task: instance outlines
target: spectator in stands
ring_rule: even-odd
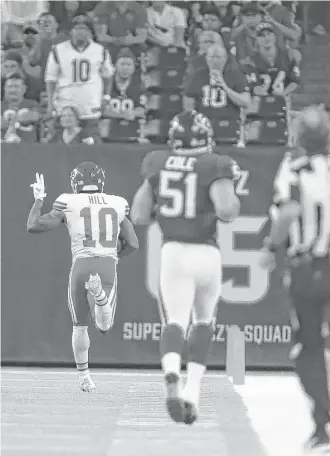
[[[235,1],[231,2],[227,1],[214,1],[210,2],[214,8],[218,12],[218,16],[221,22],[221,28],[226,28],[230,29],[232,28],[237,17],[240,11],[241,7],[240,3]],[[207,10],[211,7],[206,7],[206,3],[202,3],[201,8],[202,14],[206,14]]]
[[[287,49],[281,49],[276,45],[277,36],[275,32],[274,27],[271,23],[261,23],[257,28],[257,51],[254,58],[254,67],[257,72],[257,79],[261,84],[256,86],[254,90],[255,94],[261,96],[267,96],[271,94],[282,97],[286,97],[296,90],[298,86],[300,77],[300,72],[296,63],[289,55]]]
[[[298,41],[301,34],[301,30],[292,22],[291,13],[289,8],[281,4],[282,2],[270,1],[272,2],[263,2],[262,10],[263,12],[263,21],[267,22],[272,24],[275,32],[277,36],[277,45],[282,48],[286,47],[285,46],[286,39],[295,43]]]
[[[69,37],[63,33],[57,34],[58,24],[54,16],[47,12],[40,14],[38,21],[38,33],[31,37],[31,42],[29,45],[30,49],[29,54],[29,62],[31,66],[41,65],[41,80],[44,81],[44,76],[48,57],[53,45],[62,42]]]
[[[61,131],[55,131],[52,137],[45,138],[42,142],[47,143],[51,142],[54,143],[62,143],[68,145],[73,145],[82,144],[93,145],[97,142],[102,142],[99,138],[91,136],[87,136],[86,133],[82,127],[78,112],[76,108],[71,106],[65,106],[61,112],[60,119]]]
[[[24,95],[26,91],[26,87],[25,82],[21,74],[15,73],[7,76],[4,85],[4,100],[1,106],[2,118],[1,127],[2,137],[5,142],[28,142],[30,143],[37,142],[37,124],[40,118],[38,103],[34,100],[25,99]]]
[[[140,77],[135,77],[136,61],[134,54],[129,48],[123,48],[118,54],[116,62],[110,101],[108,105],[104,107],[103,118],[111,120],[102,122],[102,139],[108,139],[112,137],[131,139],[136,137],[139,124],[138,119],[142,119],[145,114],[145,95],[142,89],[142,85]]]
[[[148,37],[147,39],[150,44],[162,47],[174,46],[179,47],[184,47],[185,45],[184,38],[185,30],[187,26],[185,15],[181,9],[171,5],[164,1],[153,1],[151,6],[147,8],[148,28]]]
[[[76,16],[82,15],[86,14],[91,17],[93,11],[99,2],[97,1],[73,1],[68,0],[64,1],[49,1],[49,13],[52,14],[59,25],[59,31],[69,32],[72,19]]]
[[[47,10],[47,1],[39,0],[19,1],[3,0],[0,2],[1,6],[1,38],[2,38],[1,42],[4,49],[21,48],[23,44],[23,39],[22,28],[26,23],[35,21],[39,14]]]
[[[115,62],[118,53],[122,47],[130,47],[136,58],[140,56],[147,38],[147,17],[146,10],[136,2],[120,1],[110,1],[112,2],[103,1],[95,7],[94,14],[99,22],[102,26],[102,33],[99,33],[98,40],[103,43],[107,43],[112,58]]]
[[[11,74],[15,73],[20,74],[25,82],[26,89],[24,97],[28,99],[37,100],[39,99],[41,84],[40,79],[27,74],[23,68],[23,59],[21,55],[18,51],[12,50],[6,52],[2,66],[1,79],[1,99],[3,99],[4,91],[4,83],[6,78]]]
[[[242,65],[251,63],[254,57],[256,42],[256,27],[262,22],[262,12],[257,2],[249,2],[242,7],[240,18],[240,22],[237,27],[232,30],[231,39],[235,41],[236,49],[236,57],[238,62]]]
[[[197,43],[197,53],[192,55],[187,68],[186,77],[190,77],[191,73],[196,71],[202,68],[207,68],[206,58],[205,58],[208,48],[213,45],[219,45],[220,47],[224,47],[223,39],[219,33],[212,31],[206,31],[201,32],[198,36]]]
[[[72,22],[71,39],[55,46],[53,50],[49,55],[45,77],[48,99],[48,111],[50,115],[55,111],[59,115],[65,106],[71,105],[78,109],[80,117],[85,120],[85,124],[94,132],[97,127],[103,102],[107,102],[110,98],[111,77],[114,71],[109,53],[102,45],[95,43],[92,37],[94,33],[93,24],[89,17],[81,15],[74,18]]]
[[[248,107],[251,101],[249,91],[243,74],[237,66],[234,67],[228,63],[228,55],[226,49],[217,45],[212,45],[208,50],[206,56],[207,68],[201,69],[195,73],[186,81],[184,91],[184,109],[190,111],[194,109],[207,115],[211,119],[227,118],[239,116],[239,107]]]

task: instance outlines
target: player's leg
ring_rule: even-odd
[[[85,287],[94,301],[95,307],[94,306],[95,324],[98,330],[103,334],[107,333],[112,328],[117,300],[117,284],[116,261],[110,257],[106,257],[104,258],[92,258],[90,261],[90,271],[91,273]]]
[[[196,296],[194,302],[192,324],[189,332],[187,344],[188,348],[187,379],[183,394],[186,409],[185,418],[186,424],[192,424],[197,417],[198,406],[200,397],[201,383],[206,370],[207,357],[212,341],[214,326],[214,319],[221,291],[221,279],[222,273],[221,262],[221,258],[219,250],[210,246],[198,246],[198,253],[196,250],[196,256],[200,264],[197,282]]]
[[[166,400],[168,412],[174,421],[181,422],[183,419],[183,402],[180,396],[180,379],[182,354],[185,342],[185,337],[188,327],[195,294],[195,285],[193,277],[189,273],[188,264],[186,260],[186,247],[174,242],[165,244],[162,248],[161,255],[159,302],[160,310],[163,326],[162,335],[160,343],[161,360],[162,368],[164,373],[167,396]]]
[[[87,294],[83,284],[86,276],[86,259],[78,259],[72,266],[69,277],[68,294],[68,303],[73,323],[72,340],[72,346],[79,377],[80,386],[82,390],[90,392],[93,389],[95,389],[95,385],[91,378],[89,370],[89,353],[90,341],[88,333],[89,311],[89,305],[87,299]]]
[[[330,421],[329,410],[330,405],[325,357],[325,345],[322,331],[324,312],[324,305],[329,298],[330,287],[329,283],[330,271],[323,271],[315,269],[313,264],[304,264],[292,269],[291,278],[291,295],[294,311],[292,317],[292,327],[294,332],[295,344],[291,354],[295,364],[297,374],[306,393],[313,402],[313,417],[315,425],[315,431],[307,446],[314,448],[320,448],[324,445],[329,445],[329,439],[325,429],[326,425]]]

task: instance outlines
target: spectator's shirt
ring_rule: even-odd
[[[239,111],[239,107],[232,102],[225,91],[220,87],[213,84],[211,79],[209,70],[208,68],[204,68],[191,75],[185,84],[184,95],[195,100],[195,109],[204,114],[211,119],[230,118],[237,118]],[[225,82],[230,88],[238,93],[243,93],[249,91],[244,75],[236,65],[236,68],[226,65],[223,75]]]
[[[68,40],[55,46],[50,54],[48,59],[45,77],[45,81],[55,81],[57,85],[54,104],[58,112],[66,106],[75,106],[78,110],[81,118],[96,118],[100,116],[100,112],[103,89],[103,77],[110,77],[113,73],[113,67],[109,53],[102,45],[91,41],[84,50],[80,51],[76,49],[70,40]]]
[[[164,37],[168,42],[168,44],[172,44],[174,40],[174,30],[176,27],[185,29],[187,27],[185,15],[181,9],[171,5],[165,4],[162,12],[160,13],[156,11],[153,7],[147,7],[147,14],[148,22],[149,26],[153,27],[159,30],[165,34]]]
[[[256,53],[254,58],[255,72],[256,79],[253,72],[249,76],[255,79],[256,85],[261,86],[271,95],[275,89],[283,89],[288,86],[289,83],[293,82],[299,84],[300,80],[300,71],[295,61],[290,58],[287,50],[282,50],[278,49],[276,57],[273,65],[266,61],[260,53]]]
[[[11,134],[8,134],[8,127],[5,128],[3,121],[4,120],[14,119],[17,115],[25,113],[32,110],[40,112],[39,108],[39,104],[34,100],[27,99],[23,99],[19,105],[14,108],[9,105],[8,101],[4,100],[1,105],[1,119],[2,117],[1,136],[2,140],[15,143],[25,142],[32,143],[37,142],[37,127],[34,123],[28,124],[21,124],[17,121],[14,122],[13,128],[10,128]]]
[[[107,33],[112,37],[125,37],[129,35],[136,35],[136,30],[141,29],[147,29],[147,14],[145,8],[140,5],[136,2],[128,2],[128,8],[122,13],[116,5],[116,2],[109,2],[105,1],[98,4],[94,10],[94,14],[97,18],[99,23],[107,25]],[[126,47],[125,42],[117,45],[113,44],[109,44],[109,49],[114,60],[121,47]],[[130,47],[135,55],[140,56],[142,49],[142,45],[133,45],[128,47]]]
[[[248,61],[254,57],[255,51],[256,41],[256,37],[246,29],[243,29],[241,33],[237,36],[234,41],[235,43],[237,60],[240,64],[244,64]]]
[[[133,77],[126,87],[119,88],[116,81],[116,78],[114,78],[112,87],[111,96],[109,103],[112,109],[118,113],[122,113],[126,111],[131,111],[140,107],[145,108],[146,104],[146,97],[140,80],[133,76]],[[139,120],[137,119],[130,121],[123,119],[111,119],[111,123],[109,133],[109,139],[134,139],[138,136],[139,124]]]
[[[82,144],[93,145],[95,144],[95,141],[93,137],[87,135],[85,131],[81,128],[80,130],[76,132],[77,133],[71,136],[66,133],[63,130],[62,132],[56,131],[54,135],[49,142],[54,143],[61,143],[67,145],[78,145]]]

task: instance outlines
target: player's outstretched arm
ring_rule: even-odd
[[[215,180],[210,187],[210,197],[214,205],[217,216],[221,221],[226,222],[232,222],[236,219],[239,214],[240,210],[240,202],[235,192],[234,183],[231,179],[223,178]]]
[[[44,175],[36,173],[36,182],[30,186],[33,188],[33,193],[35,201],[30,211],[27,223],[27,231],[33,233],[48,231],[53,229],[61,225],[64,221],[64,214],[61,210],[54,209],[48,214],[41,215],[41,210],[43,206],[43,201],[46,196],[45,190]]]
[[[149,225],[152,221],[152,216],[154,204],[153,197],[152,189],[148,180],[146,178],[143,183],[138,190],[135,195],[133,201],[130,214],[132,221],[134,225]]]
[[[43,204],[43,200],[36,200],[31,209],[29,215],[27,223],[27,231],[31,233],[36,233],[49,231],[60,226],[64,221],[64,214],[60,211],[54,209],[49,213],[41,215],[41,211]]]
[[[138,250],[139,246],[139,241],[134,229],[133,225],[125,216],[125,218],[121,224],[121,230],[120,234],[122,238],[124,238],[125,242],[123,247],[119,254],[118,253],[119,258],[130,255],[132,253],[137,250]]]

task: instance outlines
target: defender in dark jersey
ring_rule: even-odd
[[[172,147],[171,151],[156,151],[146,156],[142,166],[144,182],[134,197],[131,214],[132,221],[136,224],[150,224],[155,218],[161,229],[164,241],[161,252],[160,283],[160,311],[164,326],[160,346],[167,393],[167,407],[170,415],[174,421],[192,424],[197,417],[201,381],[206,369],[206,360],[212,337],[212,323],[220,295],[222,272],[220,251],[216,241],[216,227],[218,219],[229,222],[236,218],[240,209],[240,203],[235,193],[234,182],[240,175],[239,166],[229,157],[212,154],[212,130],[210,122],[203,114],[193,111],[180,114],[172,120],[169,136]],[[191,318],[192,325],[187,342],[188,348],[187,382],[181,395],[180,386],[181,358]]]
[[[294,152],[284,157],[275,180],[275,200],[271,211],[273,220],[270,236],[267,240],[262,262],[264,266],[275,267],[275,252],[281,244],[287,242],[288,281],[292,303],[292,325],[295,336],[295,343],[290,357],[295,360],[296,370],[305,391],[313,402],[313,416],[316,427],[315,431],[306,446],[313,450],[330,449],[330,441],[325,428],[330,421],[329,410],[330,405],[324,351],[324,341],[323,334],[325,311],[330,302],[330,161],[329,152],[330,124],[328,116],[321,108],[311,106],[301,114],[297,124],[297,146]]]

